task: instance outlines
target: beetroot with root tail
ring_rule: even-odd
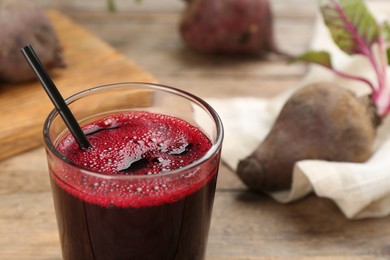
[[[259,191],[272,191],[290,188],[293,168],[295,162],[306,159],[319,159],[333,161],[363,162],[371,156],[373,143],[375,138],[376,129],[380,122],[380,118],[376,115],[374,104],[366,97],[359,98],[351,92],[338,86],[334,86],[330,83],[318,83],[303,88],[298,91],[286,102],[274,124],[271,130],[259,147],[250,156],[239,162],[237,172],[242,181],[252,189]]]
[[[182,38],[187,45],[200,52],[208,53],[247,54],[259,54],[269,52],[278,52],[274,43],[272,23],[272,14],[269,2],[268,0],[187,0],[187,8],[183,14],[180,26],[180,31]]]
[[[321,10],[325,23],[335,44],[344,52],[349,55],[363,55],[371,65],[372,71],[376,76],[375,83],[360,75],[352,75],[338,69],[333,64],[330,53],[323,50],[308,51],[295,59],[320,65],[342,77],[366,83],[371,90],[370,96],[359,97],[344,88],[333,83],[319,83],[304,87],[291,96],[285,104],[266,138],[252,154],[238,163],[237,173],[241,180],[252,189],[259,191],[274,191],[291,188],[293,169],[296,162],[309,159],[350,162],[364,162],[372,155],[377,126],[390,112],[390,89],[387,83],[387,54],[390,50],[385,48],[386,42],[382,34],[385,30],[390,36],[390,27],[386,24],[379,25],[369,11],[363,0],[321,0]]]
[[[65,66],[63,61],[61,47],[51,22],[41,9],[32,6],[24,5],[10,6],[2,7],[0,13],[0,81],[16,83],[35,79],[35,75],[23,57],[19,50],[27,44],[31,44],[40,58],[44,66],[48,69]]]

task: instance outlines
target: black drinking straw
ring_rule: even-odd
[[[69,108],[66,104],[63,98],[45,69],[34,51],[31,45],[27,45],[20,50],[33,70],[55,107],[73,136],[81,149],[87,149],[92,147]]]

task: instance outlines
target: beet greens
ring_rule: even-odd
[[[248,156],[239,162],[237,168],[237,174],[246,185],[253,190],[263,192],[277,191],[291,188],[293,177],[294,168],[297,162],[304,160],[323,160],[335,162],[352,162],[359,163],[367,161],[372,155],[377,129],[386,115],[390,112],[390,93],[387,83],[387,66],[389,50],[385,47],[390,38],[390,27],[387,23],[379,25],[366,6],[363,0],[320,0],[320,7],[325,24],[328,28],[333,40],[338,47],[348,55],[360,55],[366,58],[376,76],[376,82],[361,75],[353,75],[334,67],[330,53],[323,50],[311,50],[296,58],[295,61],[304,61],[320,65],[347,79],[357,80],[365,83],[371,88],[371,95],[361,97],[346,89],[339,86],[334,82],[320,82],[304,86],[297,91],[286,101],[268,134],[256,149]]]
[[[337,69],[333,66],[331,56],[327,51],[308,51],[294,60],[299,61],[303,61],[318,64],[332,71],[342,77],[363,82],[370,87],[372,94],[372,98],[376,106],[378,115],[384,118],[390,111],[390,91],[387,85],[387,67],[390,53],[390,49],[386,49],[386,43],[390,41],[390,27],[388,23],[378,24],[363,0],[320,0],[320,8],[325,24],[328,28],[334,42],[342,51],[349,55],[362,55],[366,57],[370,63],[375,73],[377,80],[375,84],[366,78],[352,75]]]

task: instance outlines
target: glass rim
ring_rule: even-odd
[[[91,93],[97,92],[108,89],[130,86],[142,86],[151,89],[159,90],[168,93],[178,95],[191,101],[197,104],[202,108],[209,113],[216,125],[216,138],[210,149],[200,158],[181,168],[170,171],[164,172],[164,174],[148,175],[108,175],[88,170],[70,160],[59,152],[51,140],[49,130],[53,121],[59,114],[55,108],[50,112],[45,121],[43,127],[43,134],[45,145],[56,158],[77,169],[81,172],[95,177],[105,179],[128,180],[145,180],[159,178],[172,177],[178,174],[194,169],[208,160],[218,153],[222,146],[223,137],[224,133],[222,121],[216,111],[204,100],[186,91],[173,87],[157,83],[143,82],[123,82],[119,83],[115,83],[102,85],[90,88],[76,93],[65,99],[67,105]]]

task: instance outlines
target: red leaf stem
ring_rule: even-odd
[[[335,69],[334,68],[330,68],[326,67],[327,68],[333,72],[337,75],[341,77],[353,80],[357,80],[362,82],[368,85],[373,93],[374,93],[378,90],[376,90],[374,85],[367,79],[362,77],[355,76]]]
[[[349,31],[353,37],[359,49],[358,51],[363,55],[367,57],[369,61],[372,65],[377,77],[378,85],[376,88],[371,82],[369,82],[365,79],[357,77],[356,79],[364,82],[369,85],[373,93],[373,99],[378,108],[378,112],[381,116],[385,116],[389,112],[390,108],[390,97],[383,97],[383,95],[389,95],[389,93],[384,93],[386,89],[386,82],[387,66],[382,57],[380,57],[380,63],[379,65],[369,45],[371,44],[362,39],[356,30],[355,26],[350,22],[341,6],[339,4],[337,0],[332,0],[335,5],[335,8],[340,15],[340,17],[344,22],[346,26],[345,29]],[[379,56],[384,56],[383,51],[384,53],[383,42],[379,36],[379,40],[377,40],[379,51]],[[337,74],[341,76],[353,79],[353,76],[349,75],[344,75],[344,73],[337,71],[333,71]]]

